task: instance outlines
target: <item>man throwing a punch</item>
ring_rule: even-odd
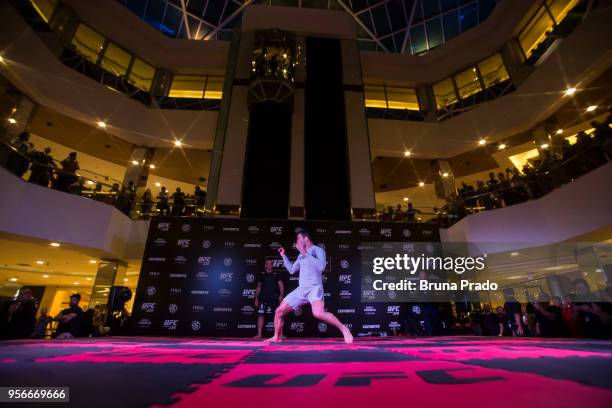
[[[287,258],[284,247],[279,248],[279,253],[282,257],[286,268],[291,275],[299,271],[299,284],[297,288],[286,296],[275,312],[274,325],[274,336],[267,341],[280,342],[282,338],[282,332],[285,315],[299,308],[306,303],[310,303],[314,317],[338,328],[342,332],[345,343],[352,343],[353,339],[349,329],[338,320],[335,316],[324,309],[324,291],[321,277],[326,265],[326,254],[323,249],[313,244],[309,232],[301,230],[297,233],[296,248],[300,254],[293,263]]]

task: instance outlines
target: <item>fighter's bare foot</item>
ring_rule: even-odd
[[[270,338],[264,341],[268,342],[281,342],[282,340],[283,339],[276,337],[278,336],[274,336]]]
[[[349,344],[352,343],[353,343],[353,337],[349,329],[345,327],[343,331],[342,329],[342,333],[344,338],[345,343]]]

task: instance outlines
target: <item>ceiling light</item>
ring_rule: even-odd
[[[419,186],[422,187],[426,184],[423,182],[419,182]]]
[[[76,285],[79,285],[79,282],[75,282],[72,284]]]
[[[406,202],[410,199],[408,197],[404,197],[403,200],[404,201]]]
[[[88,180],[86,183],[89,185],[91,185],[96,184],[92,181]]]
[[[484,139],[480,139],[478,143],[480,145],[484,145],[486,144],[486,140]]]
[[[161,185],[161,183],[157,182],[155,184],[156,187],[160,187]]]
[[[444,177],[445,178],[449,176],[449,173],[448,172],[444,172],[443,174],[442,172],[442,177]]]
[[[597,109],[597,106],[596,105],[592,105],[586,108],[587,113],[588,112],[592,112]]]
[[[0,57],[0,63],[3,63],[4,61],[3,57],[1,55]]]
[[[556,131],[556,135],[557,134],[559,135],[563,133],[563,129],[557,129]]]
[[[514,256],[518,256],[519,254],[519,252],[513,252],[509,255]]]
[[[103,121],[98,121],[97,123],[98,127],[102,128],[106,128],[107,126],[105,122]]]
[[[411,154],[412,153],[408,150],[407,149],[404,153],[405,158],[406,157],[409,157]]]
[[[8,122],[12,124],[16,124],[17,122],[14,118],[10,118],[9,117]]]
[[[10,281],[15,282],[19,279],[16,278],[10,278]]]
[[[91,281],[93,279],[91,278],[86,278],[87,281]]]
[[[95,264],[98,262],[95,260],[89,260],[89,263],[91,264]]]
[[[134,165],[138,165],[139,164],[138,161],[134,160],[133,160],[130,162]]]
[[[53,247],[60,247],[60,243],[56,242],[52,242],[49,244]]]
[[[572,87],[568,88],[564,92],[566,96],[570,96],[574,94],[576,92],[576,88]]]
[[[503,144],[503,143],[499,145],[498,148],[500,150],[502,150],[506,148],[506,144]]]
[[[128,280],[128,278],[124,278],[124,281],[127,282]]]
[[[540,148],[545,149],[546,149],[550,146],[546,143],[545,143],[541,145]]]
[[[155,169],[155,165],[154,164],[150,164],[149,168],[150,166],[150,169]]]
[[[176,147],[180,147],[182,146],[182,142],[180,140],[176,140],[175,139],[174,144]]]
[[[45,275],[47,274],[41,276],[44,278],[48,278],[49,276],[50,275]]]
[[[42,265],[46,262],[42,261],[38,260],[40,261],[36,261],[37,264]]]

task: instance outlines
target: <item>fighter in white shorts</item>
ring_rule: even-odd
[[[284,316],[294,310],[299,309],[304,303],[310,303],[314,317],[338,328],[342,332],[345,343],[352,343],[353,339],[349,329],[344,325],[331,313],[324,311],[324,292],[321,275],[326,265],[326,255],[323,249],[313,244],[309,233],[303,229],[297,233],[296,248],[300,253],[295,262],[291,262],[285,254],[285,249],[281,247],[278,252],[283,258],[284,264],[289,273],[293,274],[299,271],[299,284],[297,288],[286,296],[281,304],[275,311],[274,326],[275,330],[274,336],[266,341],[277,342],[281,341]]]

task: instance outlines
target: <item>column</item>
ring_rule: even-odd
[[[511,39],[502,46],[500,53],[504,64],[510,76],[515,87],[517,87],[524,82],[524,81],[535,68],[524,64],[525,60],[524,54],[517,40],[515,39]]]
[[[432,174],[434,181],[434,187],[436,192],[436,196],[441,199],[445,199],[456,192],[454,177],[449,160],[431,160]]]
[[[416,89],[417,96],[421,110],[425,111],[425,121],[430,122],[436,122],[436,114],[437,108],[432,86],[428,84],[419,85]]]
[[[144,146],[136,146],[133,147],[123,180],[123,186],[127,186],[131,180],[136,190],[137,197],[141,197],[145,190],[151,165],[153,165],[152,160],[156,149]]]
[[[89,307],[92,308],[98,305],[107,305],[111,286],[124,286],[125,281],[124,281],[127,269],[127,263],[114,259],[101,259],[98,265],[98,268],[92,289],[92,293]]]

